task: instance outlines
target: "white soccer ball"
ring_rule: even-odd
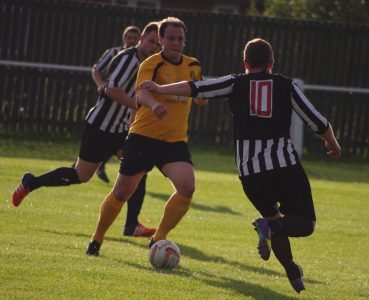
[[[164,269],[168,270],[176,268],[178,266],[180,259],[180,251],[178,246],[174,243],[170,241],[166,240],[160,240],[155,243],[150,249],[149,254],[149,258],[150,262],[155,269]]]

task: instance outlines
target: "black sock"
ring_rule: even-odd
[[[287,236],[283,235],[273,235],[272,233],[271,238],[271,244],[273,252],[276,257],[283,267],[286,268],[290,265],[293,261],[292,253],[290,244],[289,239]]]
[[[147,175],[144,175],[138,185],[136,190],[132,195],[128,201],[127,204],[127,213],[126,222],[125,226],[130,226],[139,224],[138,223],[138,216],[141,210],[146,191],[146,181]]]
[[[37,177],[30,179],[29,184],[31,191],[43,186],[67,186],[72,184],[76,184],[80,183],[80,181],[77,174],[76,169],[68,167],[62,167]]]
[[[285,269],[293,260],[291,248],[288,236],[286,232],[284,224],[282,220],[283,218],[278,219],[267,222],[269,226],[271,235],[271,243],[272,249],[276,257]]]

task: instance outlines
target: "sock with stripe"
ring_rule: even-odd
[[[62,167],[49,172],[44,174],[40,176],[30,178],[28,185],[29,185],[31,191],[43,186],[67,186],[73,184],[79,184],[80,182],[76,169],[72,167]]]
[[[92,237],[92,239],[102,244],[105,234],[120,212],[122,208],[125,201],[121,201],[117,200],[115,196],[113,191],[107,195],[102,204],[100,209],[100,213],[98,223],[95,232]]]
[[[159,226],[156,232],[153,237],[153,240],[156,241],[166,239],[167,234],[177,225],[189,209],[192,197],[186,197],[182,195],[177,192],[175,192],[169,199],[166,204],[164,210]]]

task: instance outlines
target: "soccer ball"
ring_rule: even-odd
[[[150,262],[155,269],[163,269],[170,270],[175,268],[178,266],[180,259],[180,251],[178,246],[174,243],[167,240],[159,240],[150,248],[149,257]]]

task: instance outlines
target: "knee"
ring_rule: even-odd
[[[195,187],[194,183],[186,183],[178,187],[177,188],[177,192],[182,195],[186,197],[191,199],[195,191]]]
[[[81,172],[80,170],[76,169],[77,176],[79,181],[79,183],[85,183],[89,181],[92,177],[94,173],[91,174],[87,172]]]
[[[307,236],[308,236],[314,233],[315,229],[315,227],[316,221],[310,221],[310,225],[311,224],[310,230],[307,231]]]
[[[127,201],[130,198],[131,194],[130,192],[125,189],[119,188],[120,187],[115,187],[113,191],[115,197],[118,201],[123,202]]]
[[[78,176],[79,182],[79,183],[84,184],[82,183],[87,183],[90,179],[92,177],[88,177]]]
[[[315,227],[315,221],[309,220],[305,223],[305,226],[299,226],[301,227],[298,233],[300,234],[296,236],[305,237],[309,236],[314,233]]]
[[[136,190],[136,186],[127,185],[119,184],[117,186],[117,183],[114,187],[113,191],[116,199],[119,201],[120,201],[124,202],[128,200]]]

